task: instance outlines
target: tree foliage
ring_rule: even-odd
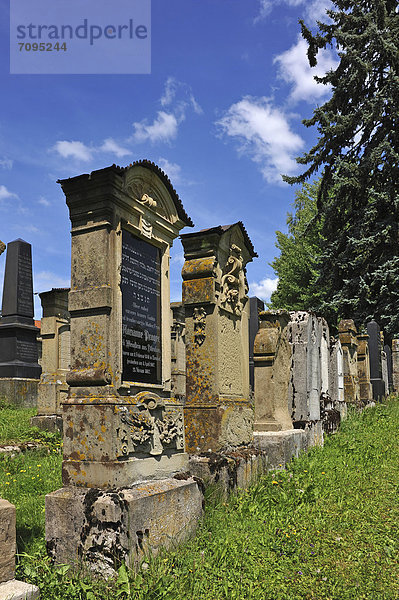
[[[336,69],[317,79],[321,83],[332,86],[332,95],[325,104],[315,109],[313,117],[304,121],[306,127],[316,126],[319,133],[318,141],[312,149],[297,161],[307,167],[299,177],[284,177],[289,183],[303,183],[322,168],[317,204],[325,244],[321,259],[318,283],[323,290],[323,298],[318,307],[321,312],[331,312],[341,317],[354,318],[358,325],[372,318],[376,318],[389,334],[399,334],[399,266],[398,243],[399,199],[399,24],[398,3],[392,0],[335,0],[327,23],[318,23],[318,30],[315,34],[301,22],[303,37],[308,41],[308,56],[311,67],[316,64],[318,51],[329,46],[336,48],[340,61]]]
[[[317,195],[319,187],[319,182],[311,184],[305,183],[296,194],[293,206],[294,212],[287,215],[288,234],[276,231],[277,240],[275,245],[280,251],[280,255],[274,259],[271,265],[279,278],[277,288],[271,296],[270,307],[274,309],[299,310],[311,310],[319,306],[322,300],[322,293],[317,283],[319,275],[319,261],[323,246],[321,233],[322,223],[316,219],[317,213]]]

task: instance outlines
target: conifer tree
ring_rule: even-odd
[[[318,141],[313,148],[297,160],[307,168],[299,177],[284,177],[289,183],[302,183],[321,169],[322,174],[317,204],[322,223],[322,234],[325,240],[318,281],[325,295],[318,308],[324,314],[334,312],[337,317],[354,318],[358,326],[374,317],[388,334],[395,335],[399,334],[399,245],[398,232],[399,210],[399,25],[398,2],[393,0],[335,0],[328,14],[330,21],[318,24],[318,31],[314,33],[301,21],[302,34],[308,43],[308,58],[311,66],[316,66],[318,51],[329,46],[337,50],[340,59],[339,66],[316,80],[333,88],[331,98],[323,105],[315,109],[313,117],[304,121],[306,127],[316,126],[319,133]]]

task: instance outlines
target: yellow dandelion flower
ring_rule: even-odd
[[[274,480],[272,482],[273,485],[278,485],[278,481]]]

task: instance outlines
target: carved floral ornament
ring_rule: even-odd
[[[122,457],[127,457],[137,452],[158,456],[162,454],[165,448],[172,448],[179,450],[184,450],[183,416],[182,411],[174,407],[165,407],[164,401],[155,394],[146,392],[136,395],[140,402],[131,407],[125,406],[119,409],[121,413],[121,427],[117,433],[121,444]]]
[[[172,217],[164,199],[162,197],[162,193],[153,182],[150,183],[146,178],[136,176],[127,180],[125,190],[127,194],[145,206],[156,211],[156,212],[164,217],[171,222],[173,221]]]
[[[206,317],[207,313],[203,307],[196,307],[193,312],[194,330],[194,340],[196,345],[201,346],[205,340],[206,336],[205,330],[206,326]]]
[[[230,247],[229,256],[224,267],[221,282],[221,295],[220,299],[222,306],[237,315],[241,315],[244,306],[246,302],[246,297],[248,290],[248,286],[240,247],[233,243]]]

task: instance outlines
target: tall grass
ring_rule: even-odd
[[[17,457],[11,471],[11,459],[0,461],[0,495],[18,503],[18,521],[20,544],[28,556],[20,557],[19,576],[40,586],[42,600],[57,600],[129,598],[140,600],[176,599],[201,600],[300,600],[399,600],[398,532],[399,522],[399,448],[397,437],[399,426],[399,402],[395,400],[350,416],[338,433],[327,440],[324,448],[315,448],[290,464],[286,470],[269,473],[255,486],[224,502],[210,504],[196,537],[184,546],[154,558],[148,557],[140,572],[134,576],[121,567],[118,579],[107,582],[92,582],[72,574],[68,567],[51,568],[45,555],[43,539],[44,533],[44,493],[60,487],[60,455],[52,450],[33,465],[32,457]]]

